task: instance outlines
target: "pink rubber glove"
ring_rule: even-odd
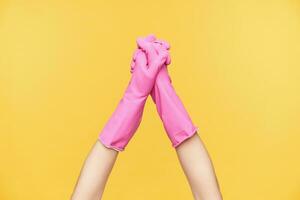
[[[177,95],[172,85],[172,81],[168,73],[167,66],[171,61],[169,56],[166,62],[157,75],[155,84],[151,94],[153,100],[156,104],[157,110],[163,123],[164,127],[171,142],[173,147],[177,147],[184,141],[192,136],[196,133],[198,128],[194,125],[182,103],[180,99]],[[161,40],[157,40],[152,42],[158,52],[160,50],[162,45],[167,51],[170,47],[169,44]]]
[[[120,102],[98,137],[101,143],[107,147],[119,151],[123,151],[137,129],[141,121],[144,107],[146,100],[154,85],[157,74],[166,60],[167,56],[167,51],[161,50],[158,53],[150,43],[146,43],[143,38],[139,38],[137,41],[138,46],[143,47],[145,51],[139,49],[135,52],[133,61],[131,64],[131,70],[132,76],[124,95]],[[152,36],[148,36],[147,41],[154,41],[156,37]]]

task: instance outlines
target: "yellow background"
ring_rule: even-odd
[[[214,163],[224,197],[229,200],[300,200],[300,122],[300,2],[296,0],[262,0],[258,1],[238,0],[150,1],[25,1],[1,0],[0,5],[0,148],[1,155],[0,172],[0,200],[63,200],[69,198],[86,155],[120,99],[130,78],[129,65],[137,36],[153,33],[171,43],[172,63],[170,73],[175,87],[193,120],[200,128],[200,134],[206,144]],[[189,187],[150,98],[146,106],[142,123],[133,139],[118,159],[110,178],[103,199],[114,200],[193,199]]]

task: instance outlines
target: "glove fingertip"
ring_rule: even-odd
[[[137,56],[137,54],[140,50],[141,49],[136,49],[133,54],[132,59],[135,60]]]
[[[147,35],[145,39],[150,42],[154,42],[156,40],[156,36],[155,35],[151,33],[150,35],[149,33],[148,37]]]
[[[171,59],[170,55],[168,55],[166,61],[166,65],[169,65],[171,63]]]
[[[131,69],[130,67],[130,72],[133,73],[135,66],[135,62],[136,61],[132,60],[130,65]]]
[[[138,47],[140,47],[142,49],[147,49],[149,47],[150,41],[146,40],[148,39],[146,38],[138,37],[140,38],[137,38],[136,42]]]
[[[171,49],[170,48],[170,44],[167,42],[163,40],[159,39],[158,38],[155,42],[160,44],[161,45],[167,50]]]

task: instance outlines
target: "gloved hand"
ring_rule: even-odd
[[[160,70],[156,78],[155,84],[151,94],[153,100],[156,104],[157,110],[163,123],[164,127],[171,142],[173,147],[177,147],[184,141],[192,136],[196,133],[198,128],[194,125],[182,103],[180,99],[177,95],[172,85],[172,81],[168,73],[167,66],[171,61],[169,56],[166,61]],[[156,40],[152,43],[158,53],[162,49],[169,50],[170,46],[167,42],[160,40]],[[139,47],[145,50],[143,46]]]
[[[160,51],[156,51],[154,47],[143,38],[139,38],[137,41],[138,46],[143,48],[145,50],[137,49],[134,54],[134,58],[131,64],[131,79],[127,87],[124,95],[120,102],[98,137],[101,143],[108,148],[114,149],[117,151],[123,151],[137,129],[141,121],[144,107],[146,100],[154,85],[157,74],[166,60],[168,55],[168,52],[162,49]],[[155,41],[155,37],[151,35],[147,37],[147,41]]]

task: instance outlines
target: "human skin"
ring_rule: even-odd
[[[198,200],[220,200],[222,199],[219,187],[214,170],[211,160],[205,148],[203,143],[197,133],[196,133],[178,145],[174,146],[179,160],[190,185],[195,199]],[[97,141],[88,156],[85,162],[76,185],[72,196],[72,200],[82,199],[89,200],[101,199],[105,186],[107,180],[112,169],[118,154],[117,149],[111,148],[98,141]]]
[[[220,191],[219,186],[215,173],[213,165],[204,144],[197,133],[192,136],[175,148],[178,158],[189,183],[195,200],[222,200],[222,196]],[[119,152],[115,150],[107,148],[97,140],[85,161],[72,195],[71,200],[98,200],[102,198],[106,183],[116,160]]]
[[[71,200],[97,200],[101,199],[103,194],[106,183],[116,160],[119,152],[115,150],[106,147],[98,140],[97,140],[88,155],[81,170],[79,177],[76,184],[72,195],[71,196]]]
[[[187,178],[193,194],[195,200],[222,200],[222,197],[219,185],[216,176],[215,171],[211,159],[205,146],[198,134],[196,133],[190,138],[181,143],[176,149],[177,156],[179,160],[185,174]]]

